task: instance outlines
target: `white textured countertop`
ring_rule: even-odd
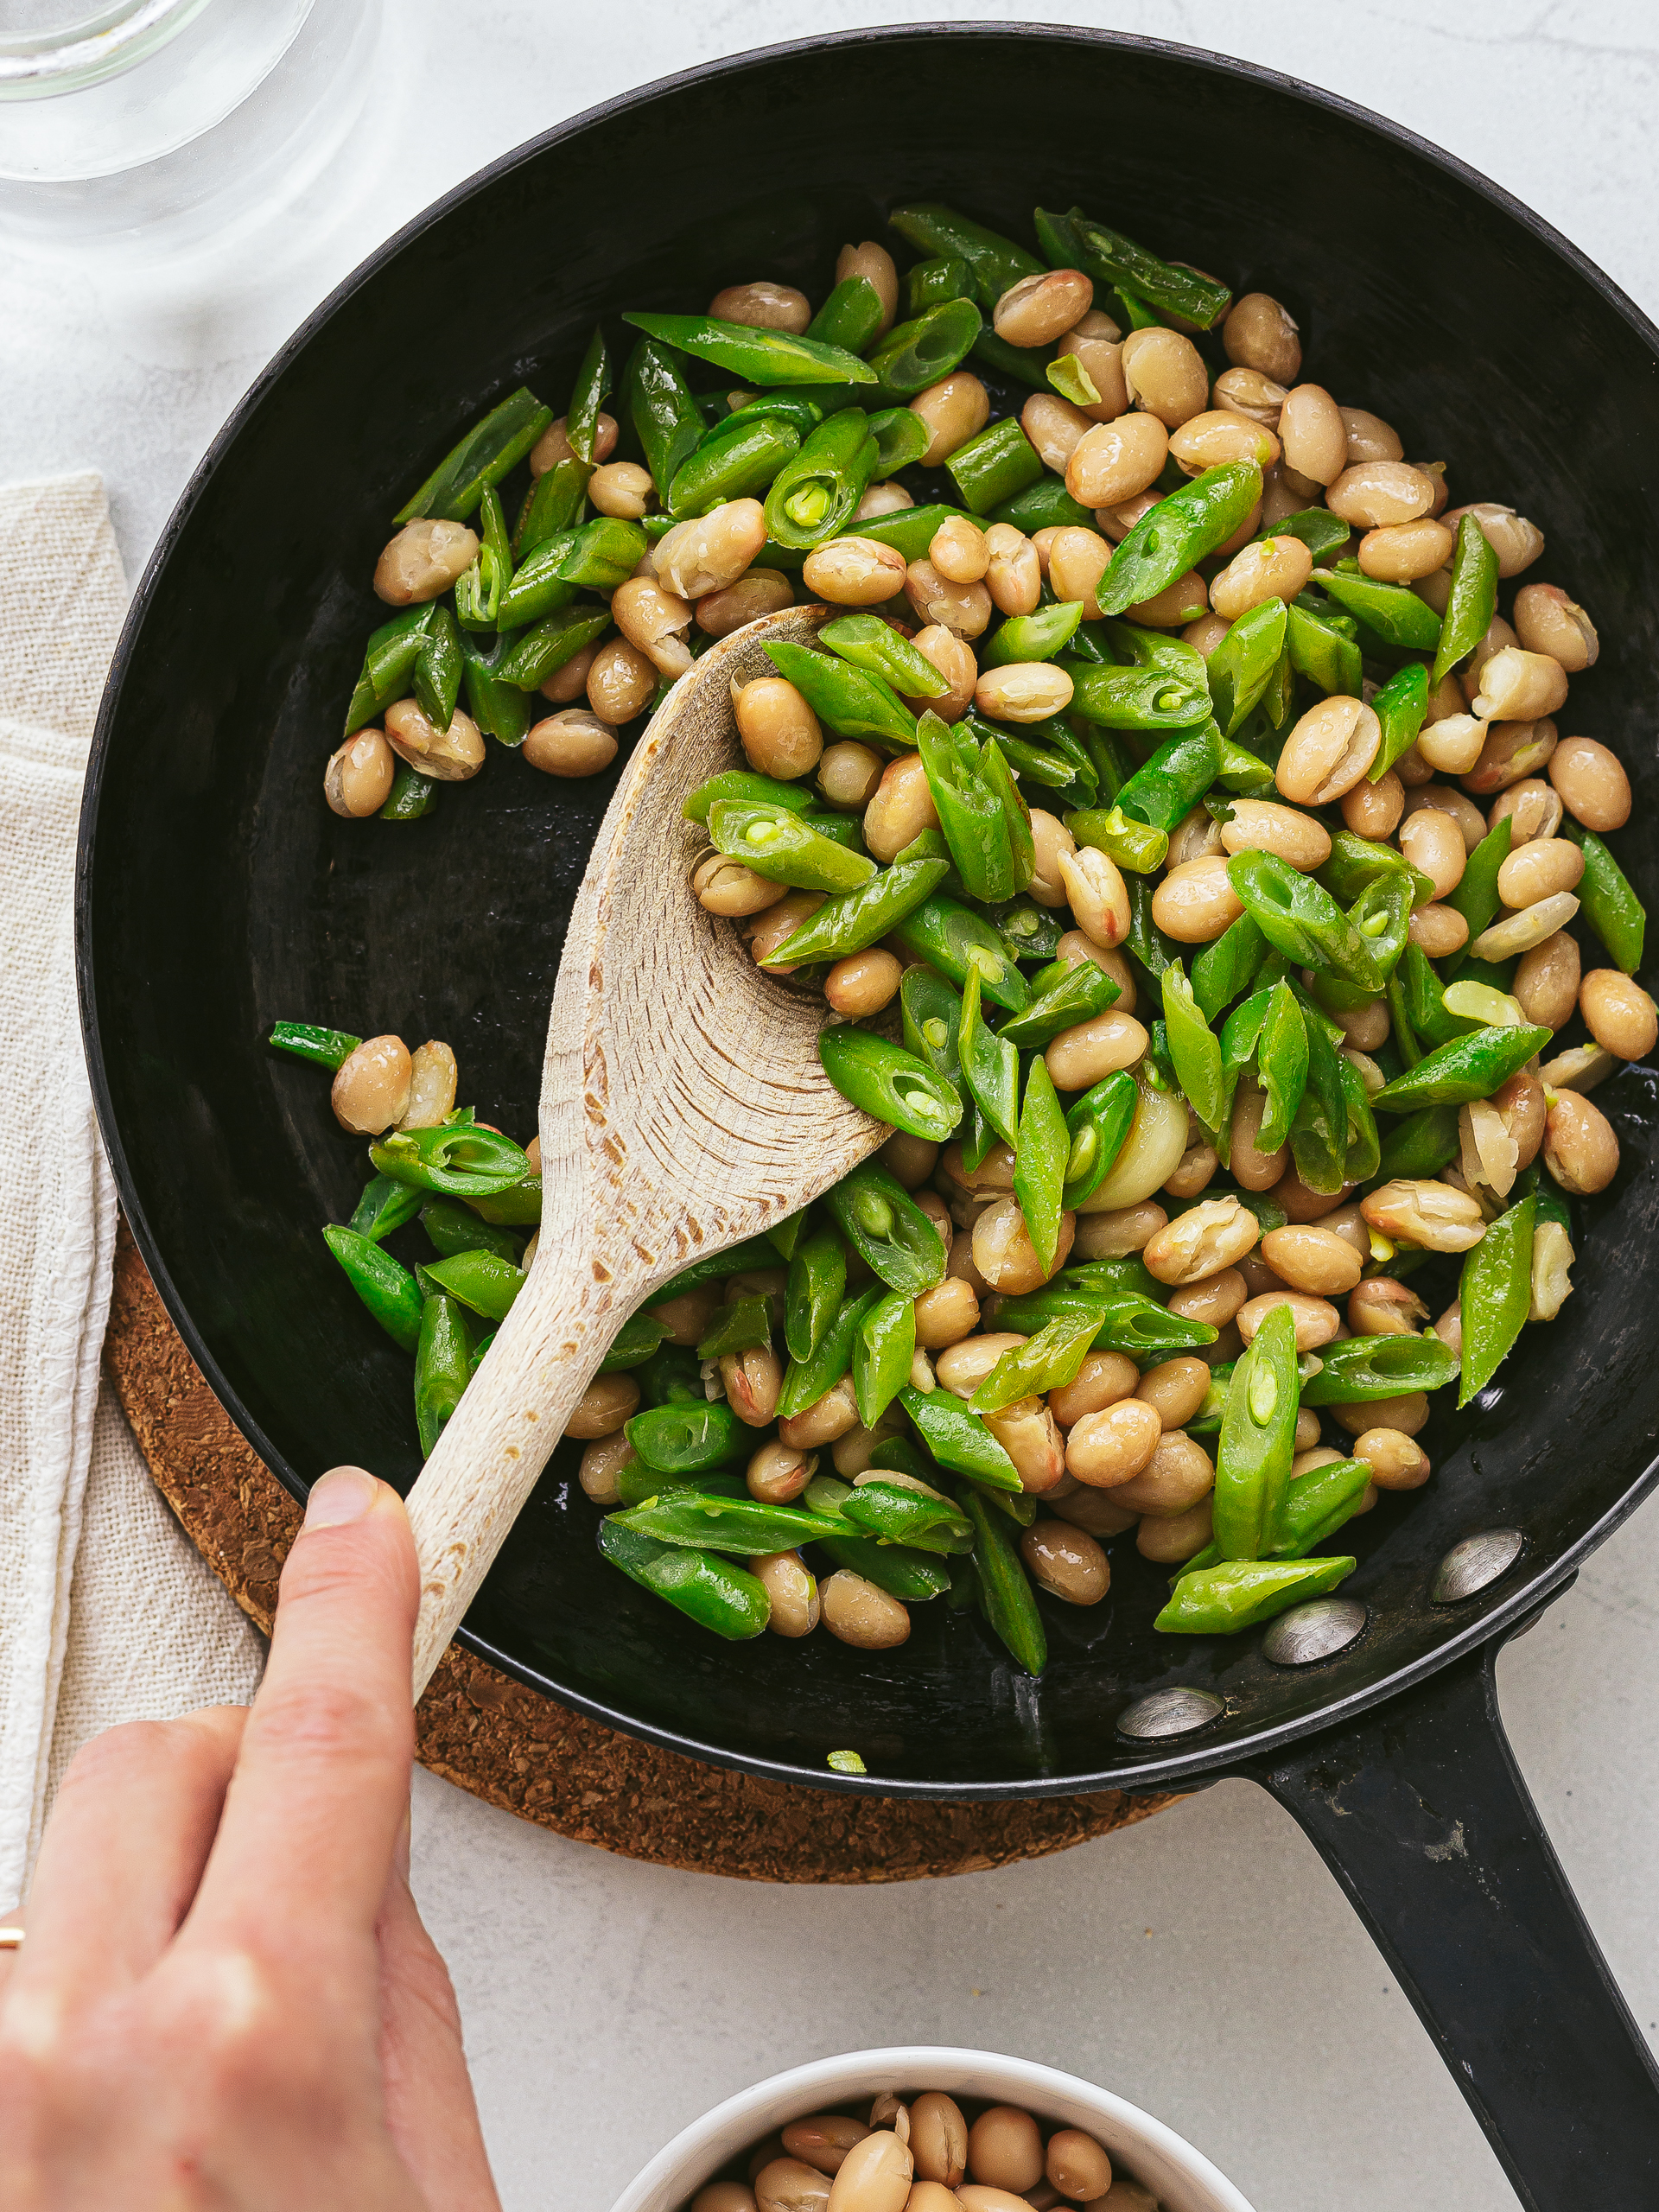
[[[1427,2203],[1505,2212],[1515,2200],[1415,2018],[1329,1876],[1287,1817],[1249,1785],[1229,1783],[1123,1835],[1005,1872],[861,1891],[739,1885],[637,1865],[545,1834],[422,1774],[416,1787],[416,1886],[458,1982],[488,2136],[510,2212],[601,2212],[652,2149],[714,2101],[778,2068],[842,2048],[912,2041],[984,2045],[1046,2060],[1090,2076],[1160,2114],[1209,2152],[1264,2212],[1417,2212]],[[393,0],[401,61],[377,97],[375,181],[327,236],[251,256],[244,269],[119,296],[63,260],[48,268],[0,257],[1,473],[10,477],[95,465],[105,476],[124,553],[135,577],[196,458],[267,356],[363,251],[474,168],[565,116],[650,77],[790,35],[945,11],[782,0],[720,0],[698,10],[650,0],[588,9],[536,0]],[[1466,158],[1553,220],[1649,309],[1659,312],[1659,232],[1651,223],[1651,118],[1659,101],[1659,18],[1643,0],[1397,0],[1390,6],[1311,0],[1123,0],[1111,8],[1048,0],[1035,14],[1225,47],[1377,108]],[[1659,1760],[1650,1716],[1659,1560],[1659,1507],[1651,1506],[1609,1543],[1499,1671],[1513,1744],[1586,1910],[1644,2029],[1659,2021],[1659,1948],[1650,1884]]]

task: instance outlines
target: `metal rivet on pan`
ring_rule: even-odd
[[[1328,1597],[1304,1603],[1286,1611],[1272,1623],[1262,1644],[1263,1655],[1273,1664],[1284,1667],[1302,1667],[1334,1656],[1352,1643],[1364,1628],[1368,1617],[1367,1607],[1354,1599]]]
[[[1159,1739],[1187,1733],[1204,1726],[1224,1711],[1223,1700],[1210,1693],[1192,1688],[1174,1688],[1151,1693],[1127,1707],[1116,1723],[1119,1734],[1135,1739]]]
[[[1431,1590],[1432,1603],[1447,1605],[1468,1599],[1496,1581],[1514,1564],[1523,1548],[1524,1539],[1520,1531],[1510,1529],[1496,1529],[1475,1534],[1454,1545],[1440,1561]]]

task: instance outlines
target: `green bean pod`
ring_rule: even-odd
[[[423,1457],[429,1459],[470,1378],[472,1341],[461,1306],[448,1295],[435,1295],[424,1299],[416,1356],[414,1393],[417,1425]]]
[[[1023,1103],[1019,1120],[1014,1171],[1014,1190],[1031,1242],[1046,1270],[1054,1266],[1072,1138],[1046,1066],[1041,1056],[1033,1056],[1027,1066]]]
[[[980,654],[981,669],[1052,659],[1069,644],[1081,622],[1083,609],[1081,601],[1057,601],[1030,614],[1005,619]]]
[[[1031,1676],[1039,1676],[1046,1662],[1046,1639],[1042,1620],[1017,1548],[989,1503],[965,1484],[959,1493],[962,1507],[973,1525],[980,1600],[987,1622],[1019,1665]]]
[[[1272,597],[1251,607],[1236,620],[1207,658],[1206,678],[1215,720],[1224,737],[1230,737],[1268,690],[1286,646],[1287,617],[1284,601]]]
[[[972,970],[963,988],[957,1044],[963,1078],[989,1126],[1010,1147],[1016,1144],[1019,1093],[1019,1055],[1014,1046],[989,1027],[982,1015],[980,978],[976,970]]]
[[[911,1294],[897,1290],[888,1292],[863,1314],[854,1338],[852,1368],[855,1398],[861,1423],[873,1428],[902,1388],[909,1383],[916,1344],[914,1304]]]
[[[1436,688],[1448,672],[1473,651],[1489,632],[1496,610],[1499,568],[1498,556],[1472,512],[1461,516],[1452,558],[1449,594],[1429,681]]]
[[[843,1516],[859,1530],[886,1543],[949,1556],[970,1553],[974,1540],[971,1522],[950,1499],[930,1489],[925,1492],[880,1479],[874,1461],[871,1473],[850,1490],[841,1508]],[[880,1450],[892,1452],[901,1440],[893,1440]]]
[[[836,284],[808,327],[805,337],[810,341],[844,353],[862,355],[877,335],[885,313],[881,300],[867,278],[853,275]]]
[[[931,437],[927,425],[908,406],[881,410],[868,417],[868,432],[876,447],[876,457],[871,480],[881,483],[919,461]],[[859,534],[866,534],[861,525]]]
[[[767,415],[740,419],[727,434],[700,445],[681,467],[670,486],[664,504],[676,518],[702,515],[721,501],[756,496],[766,491],[801,447],[801,434],[793,424],[779,416]]]
[[[875,863],[867,856],[847,849],[809,826],[802,817],[785,808],[720,799],[709,807],[709,834],[717,850],[736,859],[766,879],[802,888],[839,893],[855,889],[875,875]]]
[[[1495,920],[1503,904],[1497,888],[1497,876],[1510,850],[1514,818],[1507,815],[1500,819],[1467,856],[1462,878],[1446,897],[1446,903],[1462,914],[1469,925],[1466,944],[1444,963],[1444,973],[1450,981],[1467,960],[1467,946]]]
[[[478,505],[486,486],[498,484],[533,447],[553,420],[551,410],[522,386],[498,404],[454,446],[393,519],[401,526],[416,517],[465,521]]]
[[[1458,1109],[1449,1105],[1427,1108],[1393,1125],[1381,1144],[1377,1173],[1382,1179],[1429,1179],[1438,1175],[1440,1169],[1459,1157]]]
[[[844,1300],[847,1272],[847,1249],[839,1234],[826,1225],[802,1240],[791,1260],[785,1291],[785,1340],[791,1359],[805,1363],[826,1340]]]
[[[905,301],[906,315],[912,320],[930,308],[950,299],[973,296],[973,276],[966,259],[956,254],[945,254],[916,264],[905,275]]]
[[[1478,1029],[1438,1046],[1374,1096],[1371,1105],[1394,1112],[1409,1112],[1426,1106],[1461,1103],[1490,1096],[1551,1041],[1552,1033],[1546,1027],[1518,1026]]]
[[[753,1433],[723,1401],[672,1401],[637,1413],[625,1424],[625,1433],[631,1446],[645,1465],[665,1475],[689,1476],[726,1465],[749,1455]]]
[[[944,1246],[931,1220],[889,1172],[874,1160],[867,1160],[825,1193],[824,1203],[856,1253],[888,1288],[918,1295],[944,1279],[947,1257]]]
[[[676,352],[645,338],[635,347],[625,369],[620,403],[639,442],[646,466],[659,496],[664,498],[679,471],[700,443],[704,425],[685,382]]]
[[[852,1572],[904,1603],[925,1603],[944,1593],[950,1586],[950,1570],[925,1551],[850,1534],[844,1522],[841,1534],[819,1540],[820,1548],[836,1567]]]
[[[626,1372],[640,1367],[660,1350],[667,1333],[664,1325],[647,1313],[639,1313],[630,1317],[614,1338],[597,1372],[603,1374]]]
[[[843,1300],[818,1344],[804,1360],[792,1358],[785,1376],[777,1408],[780,1419],[792,1418],[817,1402],[850,1371],[858,1328],[864,1316],[885,1294],[880,1283],[874,1287]]]
[[[365,1186],[348,1226],[355,1233],[376,1243],[415,1217],[423,1208],[423,1193],[377,1173]]]
[[[571,455],[557,462],[533,484],[522,506],[511,547],[513,562],[520,563],[548,540],[571,532],[580,524],[586,505],[586,487],[593,472],[591,465]]]
[[[513,1227],[534,1227],[540,1224],[543,1189],[540,1174],[527,1175],[513,1185],[486,1193],[467,1194],[467,1203],[483,1220],[497,1224]]]
[[[491,1197],[523,1180],[529,1173],[529,1161],[523,1149],[497,1131],[451,1122],[434,1128],[389,1133],[371,1145],[371,1158],[376,1168],[393,1179],[420,1189],[470,1199]]]
[[[1246,519],[1262,495],[1262,470],[1254,461],[1240,461],[1208,469],[1160,501],[1132,527],[1117,548],[1100,581],[1096,599],[1102,613],[1111,616],[1154,597],[1227,540]]]
[[[727,1302],[716,1309],[705,1334],[696,1347],[700,1362],[714,1360],[768,1343],[771,1336],[771,1319],[767,1299],[762,1296],[748,1296]]]
[[[1459,1283],[1459,1305],[1463,1324],[1459,1403],[1460,1408],[1484,1389],[1514,1344],[1528,1317],[1531,1297],[1532,1251],[1538,1207],[1535,1195],[1527,1195],[1489,1224],[1483,1237],[1465,1255]]]
[[[628,311],[622,318],[656,342],[708,361],[742,378],[746,384],[767,388],[817,385],[821,383],[874,384],[875,373],[861,359],[844,348],[780,330],[728,322],[710,317]]]
[[[633,1371],[645,1408],[676,1403],[706,1403],[699,1363],[692,1350],[664,1343]],[[624,1500],[634,1503],[639,1499]]]
[[[566,440],[573,454],[583,463],[593,464],[598,416],[611,387],[611,362],[601,329],[596,326],[579,367],[565,418]]]
[[[982,1414],[999,1411],[1027,1397],[1065,1387],[1075,1380],[1094,1338],[1090,1316],[1060,1315],[1019,1345],[1004,1352],[977,1388],[969,1402],[972,1412]]]
[[[351,1033],[302,1023],[279,1021],[273,1023],[267,1042],[271,1047],[330,1071],[335,1071],[364,1040]]]
[[[956,258],[965,264],[971,273],[976,297],[988,314],[1006,290],[1026,276],[1042,273],[1044,265],[1035,256],[1004,236],[976,223],[940,202],[917,202],[895,209],[889,217],[890,226],[909,245],[927,255]]]
[[[414,1274],[377,1243],[350,1229],[331,1224],[322,1230],[324,1240],[372,1317],[403,1351],[412,1354],[417,1350],[422,1325],[423,1297]]]
[[[1027,489],[1000,503],[984,519],[988,522],[1010,524],[1030,536],[1041,528],[1058,526],[1094,527],[1094,512],[1079,505],[1066,491],[1060,477],[1046,475]]]
[[[1220,1045],[1198,1007],[1179,959],[1166,966],[1160,980],[1170,1053],[1180,1089],[1200,1122],[1212,1135],[1219,1131],[1225,1110]]]
[[[1318,1545],[1325,1542],[1357,1512],[1371,1480],[1371,1468],[1363,1459],[1348,1459],[1324,1465],[1289,1481],[1262,1554],[1264,1558],[1290,1560],[1304,1558]]]
[[[1032,1335],[1057,1318],[1094,1315],[1099,1323],[1091,1343],[1097,1348],[1123,1351],[1136,1357],[1197,1351],[1216,1341],[1217,1332],[1212,1326],[1170,1313],[1160,1301],[1134,1288],[1091,1293],[1053,1283],[1034,1293],[1001,1300],[997,1313],[998,1328],[1016,1333]]]
[[[952,1084],[937,1074],[930,1065],[894,1043],[855,1024],[836,1024],[821,1031],[818,1042],[820,1063],[833,1086],[853,1103],[883,1122],[926,1141],[943,1142],[953,1133],[962,1118],[962,1098]]]
[[[1107,809],[1079,809],[1062,817],[1076,844],[1102,850],[1122,870],[1144,876],[1160,867],[1167,855],[1169,838],[1166,830],[1126,815],[1120,804]]]
[[[1015,416],[1004,416],[990,424],[950,454],[944,465],[957,486],[965,508],[976,516],[988,515],[992,510],[1028,489],[1042,477],[1045,466]]]
[[[536,690],[555,672],[604,635],[612,622],[608,606],[576,603],[559,610],[517,636],[495,670],[496,681],[524,690]]]
[[[899,1399],[933,1459],[941,1466],[988,1487],[1013,1494],[1021,1491],[1021,1480],[1009,1456],[976,1414],[952,1393],[940,1388],[926,1394],[910,1385],[900,1391]]]
[[[1370,704],[1381,724],[1382,736],[1377,753],[1367,776],[1370,782],[1376,783],[1416,741],[1426,718],[1429,696],[1428,672],[1421,662],[1407,662],[1375,695]]]
[[[1348,632],[1310,612],[1305,606],[1294,602],[1287,610],[1286,646],[1293,670],[1327,694],[1361,696],[1363,663],[1358,645]]]
[[[1033,997],[1025,1010],[1001,1023],[1001,1039],[1022,1051],[1039,1050],[1063,1031],[1107,1010],[1122,994],[1112,978],[1092,961],[1085,960],[1069,965],[1060,963],[1060,972]]]
[[[798,689],[820,721],[839,736],[874,740],[892,747],[910,748],[917,744],[917,721],[884,679],[834,657],[786,641],[769,641],[765,649],[779,672]]]
[[[1294,964],[1319,969],[1376,995],[1387,984],[1370,947],[1321,883],[1300,873],[1274,854],[1248,850],[1230,856],[1226,868],[1232,888],[1268,942]]]
[[[1050,251],[1070,250],[1076,258],[1063,258],[1053,265],[1080,267],[1097,283],[1116,288],[1128,287],[1135,298],[1207,330],[1221,320],[1233,302],[1229,287],[1184,265],[1167,264],[1123,234],[1090,218],[1075,207],[1062,219],[1038,208],[1034,219],[1039,239]]]
[[[965,987],[969,972],[978,975],[983,997],[1011,1011],[1020,1012],[1030,1002],[1030,987],[1018,968],[1009,944],[989,921],[958,901],[937,893],[907,915],[889,932],[892,940],[908,960],[928,963],[960,988]]]
[[[1167,834],[1174,829],[1213,783],[1219,767],[1221,740],[1214,721],[1207,720],[1196,728],[1164,741],[1128,780],[1117,794],[1117,808]]]
[[[875,613],[855,612],[836,617],[819,632],[820,642],[845,659],[910,697],[934,697],[947,692],[950,686],[935,665],[888,622]]]
[[[848,407],[829,416],[803,443],[776,474],[764,505],[767,536],[783,546],[805,550],[832,537],[846,524],[870,481],[878,458],[875,444],[868,435],[868,418],[860,408]]]
[[[505,1318],[527,1279],[525,1271],[493,1251],[473,1249],[427,1265],[426,1277],[450,1297],[487,1319],[499,1321]]]
[[[1255,1559],[1230,1560],[1180,1576],[1168,1601],[1154,1620],[1154,1627],[1164,1633],[1224,1635],[1262,1624],[1294,1605],[1332,1591],[1354,1571],[1357,1560],[1351,1555],[1286,1560]]]
[[[1438,647],[1442,624],[1432,608],[1409,588],[1370,579],[1358,570],[1357,563],[1352,569],[1315,568],[1312,580],[1341,607],[1357,617],[1386,645],[1406,652],[1433,652]]]
[[[1256,1048],[1257,1068],[1267,1103],[1255,1141],[1260,1152],[1272,1152],[1288,1141],[1306,1088],[1310,1069],[1309,1031],[1299,1001],[1287,982],[1281,980],[1268,993]]]
[[[1075,686],[1071,711],[1088,721],[1109,728],[1154,731],[1184,730],[1207,726],[1212,718],[1209,690],[1176,673],[1159,668],[1128,669],[1113,666],[1089,667],[1066,664]]]
[[[1221,1425],[1214,1506],[1215,1538],[1227,1560],[1256,1560],[1281,1515],[1294,1453],[1300,1390],[1294,1318],[1288,1306],[1270,1308],[1251,1343],[1236,1365]]]
[[[1645,908],[1601,837],[1569,818],[1563,827],[1564,834],[1580,845],[1585,858],[1585,870],[1577,888],[1584,917],[1618,969],[1632,976],[1642,964],[1646,919]]]
[[[1317,507],[1300,510],[1258,531],[1255,543],[1277,537],[1294,537],[1307,545],[1318,564],[1341,553],[1351,534],[1349,525],[1327,508]]]
[[[1439,1389],[1459,1374],[1459,1360],[1438,1337],[1430,1332],[1421,1335],[1397,1334],[1357,1337],[1336,1341],[1320,1348],[1320,1370],[1302,1386],[1301,1402],[1309,1407],[1373,1402]]]
[[[1194,958],[1191,980],[1196,1003],[1206,1020],[1213,1021],[1218,1014],[1249,988],[1268,953],[1267,943],[1255,920],[1247,912]]]
[[[450,1198],[435,1196],[423,1198],[420,1192],[395,1185],[389,1178],[376,1178],[390,1192],[395,1189],[412,1211],[419,1210],[422,1225],[441,1257],[448,1257],[465,1251],[484,1250],[516,1264],[521,1251],[520,1241],[505,1229],[485,1223],[465,1204]]]
[[[1081,1207],[1099,1186],[1117,1160],[1128,1135],[1138,1102],[1138,1092],[1131,1072],[1118,1069],[1074,1101],[1065,1115],[1068,1146],[1061,1204],[1067,1211]]]
[[[747,1640],[764,1633],[770,1616],[770,1599],[764,1585],[753,1574],[706,1552],[662,1544],[623,1524],[614,1514],[601,1522],[598,1547],[611,1564],[700,1625],[728,1640]]]

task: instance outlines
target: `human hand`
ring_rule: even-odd
[[[401,1499],[360,1469],[342,1468],[321,1478],[284,1568],[268,1669],[251,1710],[226,1707],[111,1731],[79,1753],[60,1789],[33,1881],[23,1948],[0,1958],[0,2204],[19,2212],[498,2212],[447,1972],[420,1919],[408,1885],[408,1808],[413,1736],[409,1691],[418,1573]]]

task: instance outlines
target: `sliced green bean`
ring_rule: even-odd
[[[523,386],[497,404],[445,457],[393,519],[401,526],[416,517],[465,521],[477,506],[486,485],[498,484],[529,452],[554,419],[550,410]]]

